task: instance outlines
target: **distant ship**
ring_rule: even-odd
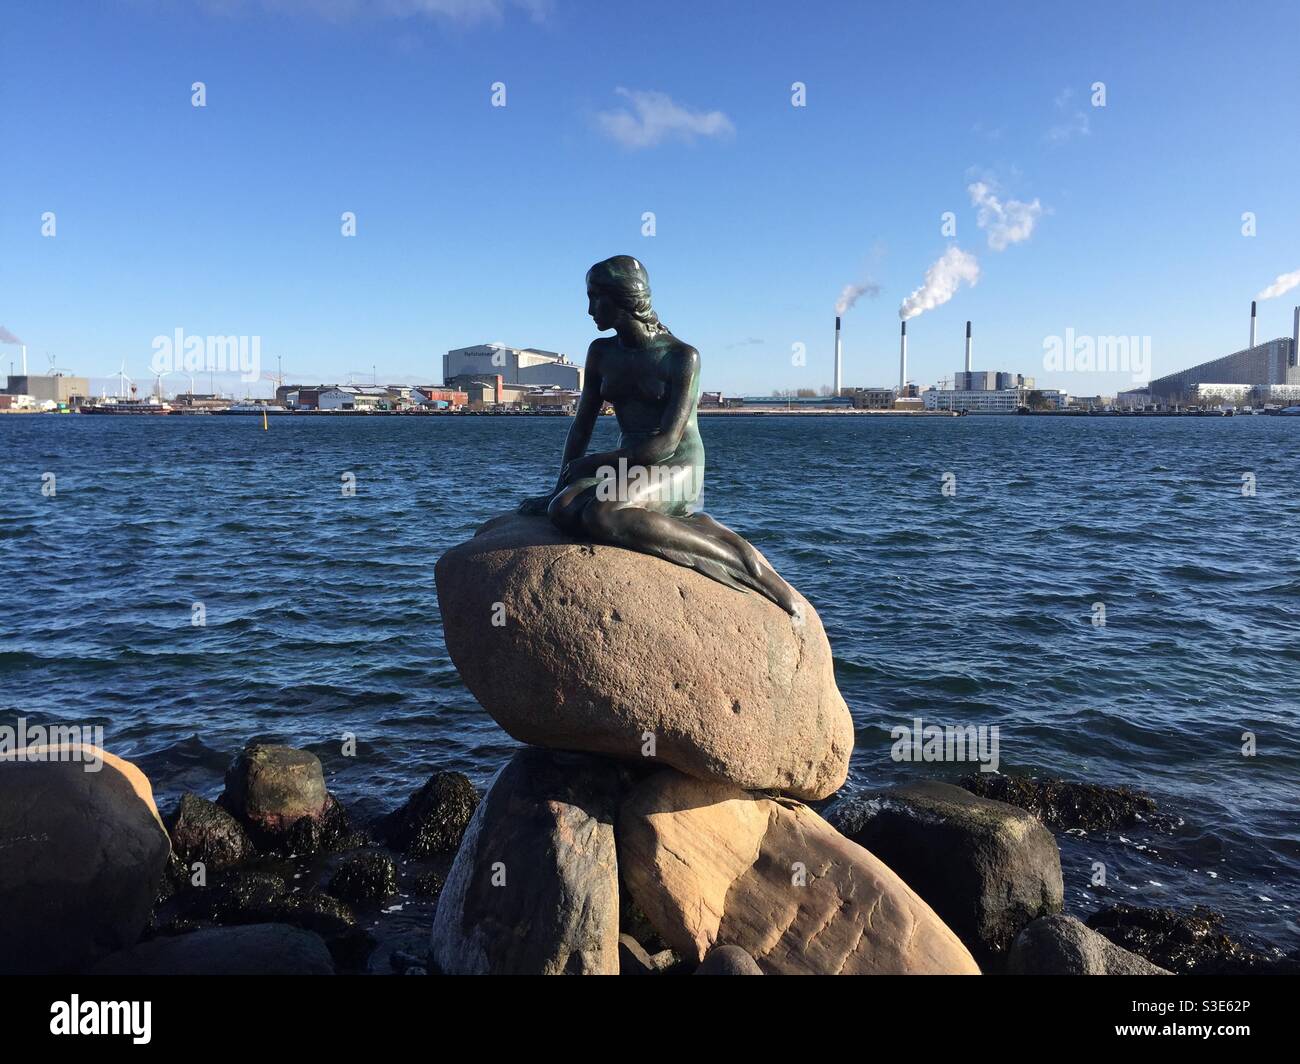
[[[139,415],[164,415],[172,412],[170,405],[151,397],[142,399],[136,398],[127,399],[121,398],[103,400],[97,403],[83,405],[78,408],[80,413],[86,414]]]
[[[225,409],[214,410],[213,413],[224,415],[259,415],[264,413],[270,415],[290,414],[292,412],[284,407],[267,403],[261,403],[249,401],[235,403]]]

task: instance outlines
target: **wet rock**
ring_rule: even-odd
[[[431,938],[431,959],[443,974],[616,974],[618,970],[618,882],[613,823],[626,776],[614,763],[583,755],[528,749],[520,751],[501,769],[472,818],[438,901]]]
[[[1168,908],[1147,908],[1117,904],[1087,916],[1086,924],[1116,944],[1180,975],[1300,974],[1300,958],[1269,957],[1249,949],[1222,931],[1222,914],[1197,906],[1184,914]]]
[[[37,747],[0,756],[0,973],[44,974],[82,970],[99,958],[134,944],[148,923],[170,853],[170,842],[156,808],[148,779],[131,763],[88,745]],[[85,771],[99,762],[98,771]]]
[[[1006,968],[1007,974],[1026,975],[1168,975],[1172,973],[1117,945],[1072,917],[1059,914],[1037,919],[1019,933],[1007,955]]]
[[[961,787],[979,796],[1002,802],[1028,811],[1050,828],[1057,831],[1076,829],[1095,831],[1132,826],[1141,822],[1150,822],[1158,818],[1156,803],[1150,796],[1125,786],[1111,786],[1066,781],[1047,777],[1010,776],[993,773],[974,773],[959,780]]]
[[[467,776],[457,771],[437,772],[401,807],[384,820],[380,830],[391,847],[409,857],[424,857],[442,853],[453,853],[457,850],[480,799],[477,791]]]
[[[632,897],[667,942],[686,960],[698,964],[716,944],[736,945],[749,952],[766,974],[979,974],[971,954],[917,894],[874,855],[840,835],[808,807],[789,799],[774,799],[666,770],[638,784],[623,803],[618,820],[619,866]]]
[[[326,808],[320,817],[304,817],[299,819],[285,832],[272,842],[272,846],[276,851],[289,855],[310,855],[342,851],[368,845],[372,842],[364,833],[354,829],[344,808],[331,796],[327,796]]]
[[[187,868],[200,861],[208,872],[220,871],[241,863],[255,855],[255,848],[243,827],[231,814],[217,804],[192,793],[185,793],[166,823],[175,854]]]
[[[764,975],[763,971],[749,953],[737,946],[724,945],[714,947],[695,971],[694,975]]]
[[[332,876],[328,888],[330,894],[347,902],[379,901],[397,893],[397,881],[396,868],[392,859],[383,853],[373,852],[354,856],[345,861]]]
[[[438,899],[445,886],[446,878],[443,873],[436,871],[428,871],[417,876],[412,883],[412,893],[418,897]]]
[[[349,970],[363,970],[377,942],[370,933],[358,926],[354,912],[346,903],[326,893],[314,890],[288,894],[280,899],[269,912],[282,921],[315,932],[321,936],[338,967]]]
[[[249,745],[238,755],[226,774],[225,787],[220,803],[255,832],[273,836],[283,835],[301,819],[315,820],[325,816],[329,803],[321,762],[314,754],[287,746],[255,743]]]
[[[837,829],[872,852],[918,893],[965,943],[984,967],[995,967],[1020,930],[1036,918],[1062,911],[1063,887],[1059,850],[1052,834],[1031,814],[1007,804],[981,798],[950,784],[927,781],[836,803],[826,816]]]
[[[233,927],[209,928],[182,935],[156,938],[105,958],[89,973],[95,975],[333,975],[334,965],[330,954],[319,935],[284,924],[267,923]]]
[[[759,594],[743,594],[694,571],[645,554],[568,539],[545,518],[507,515],[486,523],[472,539],[447,551],[436,564],[436,580],[447,648],[466,685],[489,714],[516,739],[544,747],[591,752],[645,764],[647,735],[654,737],[653,761],[705,779],[817,799],[831,795],[845,780],[853,744],[852,719],[835,683],[830,647],[816,611],[802,597],[802,624]]]

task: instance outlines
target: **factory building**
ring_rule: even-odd
[[[1252,303],[1249,347],[1153,381],[1147,388],[1153,402],[1164,404],[1194,401],[1199,385],[1227,386],[1232,385],[1260,389],[1300,386],[1300,367],[1297,363],[1297,348],[1300,344],[1300,307],[1294,308],[1293,335],[1256,343],[1256,304]]]
[[[68,403],[75,399],[84,399],[90,396],[90,388],[88,379],[79,377],[55,374],[51,375],[8,375],[5,394],[30,396],[37,404],[47,402]]]
[[[518,349],[499,344],[483,344],[449,351],[443,356],[443,384],[450,387],[500,376],[503,384],[531,387],[555,387],[567,390],[582,391],[584,369],[569,361],[565,354],[537,349]]]

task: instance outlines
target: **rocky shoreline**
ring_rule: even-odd
[[[140,769],[107,753],[100,772],[84,772],[85,748],[18,751],[0,763],[0,973],[197,974],[1181,974],[1296,971],[1300,957],[1264,958],[1224,935],[1216,915],[1110,905],[1080,920],[1066,914],[1057,831],[1104,830],[1161,817],[1151,798],[1127,788],[980,773],[955,784],[926,779],[854,797],[835,797],[847,774],[854,727],[833,679],[830,648],[815,609],[800,597],[797,615],[663,560],[565,539],[543,519],[506,516],[442,557],[435,572],[448,649],[468,688],[499,725],[526,745],[502,766],[483,795],[459,772],[438,772],[394,810],[364,823],[330,794],[319,758],[289,746],[254,742],[234,756],[215,801],[187,792],[163,819]]]

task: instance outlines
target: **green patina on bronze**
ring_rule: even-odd
[[[547,514],[555,525],[570,535],[661,557],[741,590],[756,590],[793,615],[797,600],[791,588],[766,564],[744,538],[695,508],[703,483],[705,456],[697,422],[700,362],[699,351],[675,337],[654,313],[646,270],[636,258],[619,255],[595,264],[587,273],[588,312],[599,330],[614,329],[615,336],[594,339],[587,353],[584,384],[554,490],[520,505],[520,513]],[[613,407],[621,432],[617,451],[586,453],[601,407],[606,401]]]

